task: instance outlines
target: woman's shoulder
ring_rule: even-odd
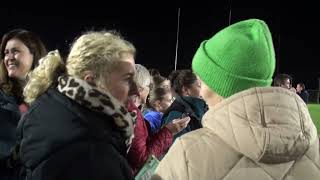
[[[16,103],[16,100],[14,96],[12,95],[10,95],[6,93],[2,90],[0,88],[0,104],[5,103],[3,102],[10,103]]]
[[[202,105],[207,103],[202,99],[203,98],[188,96],[183,96],[182,99],[185,102],[191,105],[198,105],[196,106]]]
[[[0,108],[3,109],[14,112],[18,114],[20,114],[19,109],[19,108],[16,98],[13,96],[6,94],[4,91],[0,90]]]
[[[70,100],[65,96],[57,91],[57,90],[53,88],[49,88],[49,89],[37,98],[36,99],[36,100],[31,103],[27,113],[26,116],[33,117],[33,116],[42,117],[46,117],[50,119],[59,117],[60,119],[71,118],[70,116],[74,116],[78,114],[79,115],[80,113],[78,107],[78,105]]]

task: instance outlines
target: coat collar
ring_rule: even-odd
[[[229,145],[237,151],[257,162],[270,163],[276,163],[287,162],[301,157],[307,150],[311,143],[317,142],[317,132],[308,112],[306,104],[294,93],[283,88],[266,87],[264,88],[252,88],[236,94],[224,100],[208,111],[203,118],[203,126],[209,128]]]

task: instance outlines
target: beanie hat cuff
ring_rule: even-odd
[[[205,84],[218,94],[223,97],[228,97],[236,93],[245,89],[248,89],[252,87],[259,87],[270,86],[272,82],[272,78],[266,79],[268,80],[250,78],[233,74],[222,68],[217,64],[216,64],[214,59],[210,58],[205,49],[205,45],[207,41],[202,42],[193,59],[192,66],[193,70],[200,78]]]

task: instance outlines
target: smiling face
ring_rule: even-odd
[[[10,39],[7,43],[4,52],[4,63],[7,70],[8,74],[9,77],[21,80],[25,79],[27,74],[30,70],[32,66],[33,60],[33,56],[27,46],[19,40],[17,39]]]

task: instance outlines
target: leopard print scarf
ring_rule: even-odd
[[[63,75],[58,78],[58,84],[57,88],[59,92],[65,95],[71,99],[75,101],[81,105],[85,106],[90,109],[97,112],[101,112],[105,114],[113,117],[114,122],[119,129],[122,134],[125,137],[128,150],[134,136],[133,132],[134,128],[134,124],[136,119],[136,113],[129,113],[121,104],[118,100],[113,97],[110,93],[106,92],[102,92],[95,87],[89,85],[86,81],[70,76]]]

